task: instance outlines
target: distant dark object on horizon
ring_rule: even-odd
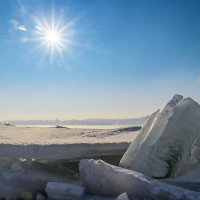
[[[64,126],[56,125],[55,129],[56,128],[60,128],[69,129],[69,128]]]
[[[16,126],[14,124],[6,123],[4,123],[4,125],[9,126]]]
[[[142,127],[140,126],[135,126],[131,127],[127,127],[118,129],[113,131],[114,132],[131,132],[134,131],[132,132],[140,130]]]

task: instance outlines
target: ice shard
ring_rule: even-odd
[[[195,101],[190,98],[186,98],[182,100],[182,96],[176,94],[171,101],[166,105],[162,112],[156,115],[156,117],[152,117],[151,127],[146,129],[147,123],[141,131],[141,134],[146,136],[142,138],[139,134],[129,147],[120,162],[120,166],[121,166],[140,172],[149,176],[159,178],[172,177],[177,175],[180,169],[188,163],[190,159],[193,148],[198,140],[200,133],[200,107]],[[136,147],[138,143],[140,144],[139,148]]]
[[[116,197],[122,193],[126,193],[130,199],[139,198],[143,199],[147,198],[148,199],[179,200],[200,200],[200,192],[195,192],[185,189],[167,184],[149,177],[137,172],[108,164],[103,161],[99,160],[95,161],[96,160],[81,160],[79,165],[80,175],[87,190],[92,194],[101,195],[109,197]]]

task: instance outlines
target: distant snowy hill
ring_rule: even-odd
[[[71,120],[58,120],[60,119],[52,120],[12,120],[4,121],[4,123],[8,123],[16,125],[126,125],[130,126],[135,125],[143,125],[148,118],[148,116],[144,116],[146,117],[135,118],[121,119],[94,119],[76,120],[77,119]]]

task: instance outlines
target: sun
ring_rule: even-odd
[[[38,43],[38,47],[39,47],[43,50],[43,54],[45,55],[49,55],[51,63],[53,62],[53,58],[58,54],[61,58],[63,54],[63,53],[67,51],[68,50],[70,46],[74,44],[72,39],[73,33],[72,22],[68,22],[68,23],[61,18],[57,18],[53,17],[54,15],[49,17],[37,19],[35,20],[34,37],[34,41],[35,39]]]
[[[46,35],[46,42],[50,44],[51,45],[57,45],[61,40],[61,36],[58,34],[60,33],[54,30],[51,30],[47,32]]]
[[[49,52],[52,54],[57,52],[55,51],[59,52],[65,49],[67,44],[67,38],[66,34],[62,33],[62,29],[50,28],[43,28],[45,27],[41,28],[40,29],[39,33],[40,37],[38,38],[40,41],[42,47],[46,48],[46,52],[50,51]]]

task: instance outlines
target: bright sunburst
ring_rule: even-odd
[[[39,43],[39,47],[43,49],[44,49],[44,55],[49,53],[50,57],[52,63],[54,57],[56,53],[62,57],[63,52],[70,48],[68,47],[73,44],[72,38],[73,34],[72,25],[74,24],[70,22],[68,24],[61,19],[56,19],[53,17],[54,15],[49,18],[51,19],[35,19],[36,23],[34,31],[34,39],[38,41]]]
[[[45,36],[46,42],[50,44],[51,45],[55,45],[55,48],[57,44],[58,46],[59,41],[60,43],[61,38],[59,34],[60,33],[54,30],[52,30],[48,31],[46,34],[45,32]]]

